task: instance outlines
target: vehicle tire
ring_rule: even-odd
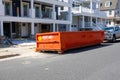
[[[115,34],[114,36],[113,34],[112,42],[115,42],[116,40]]]

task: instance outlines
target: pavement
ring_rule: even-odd
[[[35,47],[36,45],[35,40],[29,39],[14,39],[13,41],[12,39],[12,43],[15,45],[0,44],[0,60],[3,60],[17,58],[24,57],[33,56],[37,56],[38,52],[35,52]]]
[[[76,49],[67,51],[62,55],[46,53],[42,54],[43,53],[37,55],[40,55],[40,56],[36,57],[32,57],[22,58],[4,61],[0,61],[0,80],[120,80],[120,40],[114,43],[104,43],[100,46],[94,46],[83,48]],[[48,54],[48,57],[46,58],[41,58],[41,55],[47,56]],[[30,50],[32,50],[31,48]],[[44,55],[45,54],[47,55]]]

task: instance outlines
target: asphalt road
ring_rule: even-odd
[[[71,50],[64,53],[66,54],[60,55],[52,53],[45,53],[46,57],[41,58],[40,56],[34,57],[29,57],[17,59],[9,60],[0,62],[0,80],[120,80],[120,41],[119,41],[115,43],[104,43],[100,46],[95,46],[77,49]]]

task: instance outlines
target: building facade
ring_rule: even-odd
[[[106,19],[106,14],[105,12],[101,12],[100,9],[100,5],[99,7],[100,1],[96,0],[73,0],[73,2],[72,7],[73,5],[72,10],[73,15],[72,26],[72,30],[78,31],[79,30],[81,29],[79,28],[92,28],[97,30],[105,26],[106,21],[105,17]]]
[[[120,25],[120,0],[101,0],[101,5],[100,3],[101,11],[104,11],[107,15],[107,24],[106,22],[107,26],[109,26]]]
[[[105,21],[106,16],[105,12],[101,12],[100,9],[100,1],[96,0],[0,0],[0,35],[1,37],[4,36],[11,38],[27,37],[31,37],[35,36],[36,33],[50,32],[61,31],[78,31],[82,28],[92,28],[96,29],[100,27],[104,27],[106,20]]]
[[[11,38],[28,37],[32,37],[37,33],[47,32],[64,31],[69,31],[71,30],[72,16],[71,10],[72,8],[72,0],[0,0],[0,35],[1,37],[4,36]],[[67,8],[67,12],[65,13],[61,12],[62,8]]]

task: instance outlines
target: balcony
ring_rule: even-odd
[[[52,19],[52,11],[46,12],[47,11],[42,11],[42,18],[45,18]]]
[[[120,14],[117,14],[114,16],[119,17],[120,17]]]
[[[102,17],[105,18],[107,16],[106,13],[98,10],[92,10],[93,14],[94,15],[98,17]]]
[[[58,1],[64,2],[68,3],[70,1],[68,0],[55,0]]]
[[[69,13],[65,11],[66,12],[61,12],[58,14],[57,15],[57,20],[61,20],[68,21],[69,19]]]
[[[81,14],[88,15],[96,17],[106,17],[106,13],[102,12],[98,10],[92,10],[88,8],[80,6],[81,7],[74,7],[72,10],[73,13],[76,14]]]
[[[74,1],[80,2],[84,2],[89,1],[90,2],[92,0],[76,0]],[[100,0],[98,0],[93,0],[93,2],[96,2]]]

